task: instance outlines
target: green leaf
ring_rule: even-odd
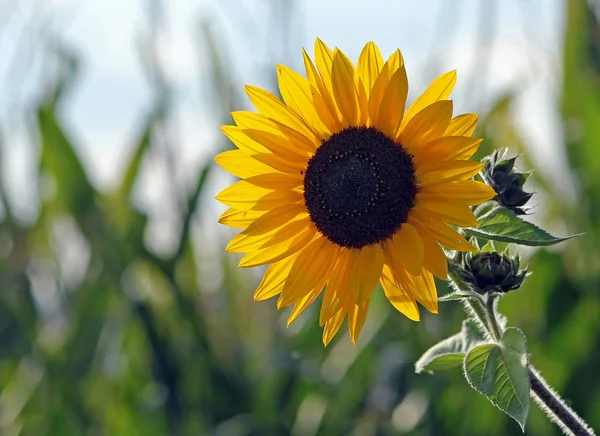
[[[194,191],[188,199],[187,212],[184,217],[183,223],[183,227],[178,245],[178,247],[173,260],[177,260],[182,255],[186,243],[189,239],[189,235],[192,223],[193,216],[196,214],[197,208],[200,202],[199,198],[205,187],[208,176],[213,166],[212,162],[208,161],[204,166],[201,171]]]
[[[526,339],[523,333],[520,329],[514,327],[510,327],[504,331],[502,341],[505,346],[513,350],[522,355],[527,356],[527,348]]]
[[[63,212],[68,210],[80,224],[86,219],[90,220],[88,214],[97,210],[96,200],[99,196],[93,187],[75,147],[64,130],[59,118],[59,106],[65,94],[75,81],[78,62],[77,58],[66,46],[59,44],[53,49],[57,59],[58,73],[56,82],[52,88],[46,95],[45,101],[38,106],[36,113],[41,148],[39,166],[40,172],[48,176],[56,185],[55,196],[45,201],[44,208]]]
[[[57,185],[55,206],[66,208],[80,221],[89,211],[95,209],[95,201],[97,197],[97,193],[91,184],[84,167],[75,150],[73,145],[66,135],[56,117],[57,108],[53,106],[41,106],[37,113],[37,117],[41,146],[40,169],[53,177]]]
[[[557,237],[550,234],[532,223],[523,220],[508,209],[501,207],[497,207],[479,218],[479,227],[466,229],[470,234],[484,239],[530,246],[549,246],[580,235],[575,235],[564,237]]]
[[[128,200],[135,182],[139,174],[142,161],[151,143],[153,132],[159,123],[163,122],[168,110],[168,103],[166,99],[159,99],[154,109],[146,119],[140,133],[133,152],[124,174],[119,191],[123,199]]]
[[[530,403],[530,384],[527,366],[528,362],[527,350],[525,337],[519,329],[509,328],[505,332],[500,343],[483,344],[472,349],[468,352],[464,362],[465,376],[472,387],[485,396],[496,406],[517,421],[524,431]]]
[[[464,321],[461,331],[457,334],[443,340],[427,350],[415,364],[415,372],[420,373],[424,371],[431,373],[460,366],[464,359],[466,352],[473,346],[483,340],[483,337],[475,325],[470,321]]]
[[[432,373],[449,369],[460,366],[464,359],[466,353],[449,353],[445,354],[441,354],[436,357],[421,368],[417,367],[416,373],[424,371]],[[436,345],[445,346],[444,341],[441,342]],[[452,337],[445,340],[451,342]]]
[[[600,135],[600,125],[597,121],[600,116],[600,85],[598,79],[600,72],[600,48],[596,36],[600,30],[594,7],[586,2],[569,2],[565,9],[568,17],[565,22],[569,24],[566,29],[564,43],[562,104],[563,120],[577,120],[577,125],[566,123],[565,145],[564,149],[572,169],[583,177],[586,182],[581,185],[582,198],[594,205],[600,181],[596,176],[600,170],[600,154],[597,150],[596,142]]]

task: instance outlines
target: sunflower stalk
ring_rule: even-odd
[[[490,331],[493,338],[497,341],[501,340],[502,336],[502,332],[497,319],[496,312],[497,312],[496,308],[497,296],[494,294],[487,294],[487,300],[485,306],[486,311],[489,321]]]
[[[546,414],[550,420],[557,424],[566,435],[585,436],[594,434],[585,421],[578,416],[560,397],[547,383],[533,366],[529,364],[529,374],[533,399]]]
[[[580,436],[591,436],[596,435],[588,424],[571,409],[555,390],[553,390],[534,367],[528,363],[527,368],[531,397],[552,422],[556,423],[565,435]],[[479,327],[484,335],[500,343],[507,329],[502,328],[503,324],[500,319],[500,315],[497,309],[497,303],[501,295],[494,293],[488,293],[483,304],[480,298],[469,298],[463,300],[467,314]],[[450,268],[449,276],[453,286],[457,291],[468,293],[473,291],[466,286],[464,281],[457,277],[455,269]]]

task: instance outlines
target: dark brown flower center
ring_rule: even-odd
[[[337,245],[348,248],[359,248],[382,241],[391,237],[400,226],[407,221],[408,215],[413,206],[417,190],[414,167],[411,156],[398,144],[381,132],[372,127],[349,127],[333,135],[320,146],[315,155],[309,160],[304,179],[304,199],[311,219],[321,233]]]

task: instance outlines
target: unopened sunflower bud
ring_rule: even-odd
[[[526,276],[527,270],[519,270],[520,263],[518,256],[513,257],[495,252],[482,252],[474,254],[470,253],[462,254],[460,261],[460,272],[464,280],[474,291],[482,294],[492,292],[497,292],[504,293],[519,288],[522,284]]]
[[[493,154],[484,159],[484,166],[482,173],[485,182],[496,191],[497,195],[494,199],[503,206],[511,210],[518,215],[526,213],[522,206],[524,206],[533,194],[523,190],[523,186],[530,173],[522,173],[518,172],[514,169],[514,165],[517,158],[505,159],[506,149],[495,151]]]

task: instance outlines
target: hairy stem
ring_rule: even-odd
[[[554,390],[551,389],[545,381],[533,367],[529,364],[529,375],[531,386],[531,391],[533,399],[552,421],[556,423],[565,434],[577,436],[592,436],[595,434],[578,415],[569,407],[565,403]]]
[[[477,299],[467,299],[465,302],[467,307],[471,310],[481,325],[484,331],[484,333],[495,340],[497,340],[492,333],[492,328],[490,324],[490,320],[486,313],[486,309],[481,301]]]
[[[500,341],[502,337],[502,333],[497,319],[495,307],[496,297],[491,294],[487,294],[486,307],[487,316],[489,320],[489,325],[491,330],[490,332],[496,341]]]

